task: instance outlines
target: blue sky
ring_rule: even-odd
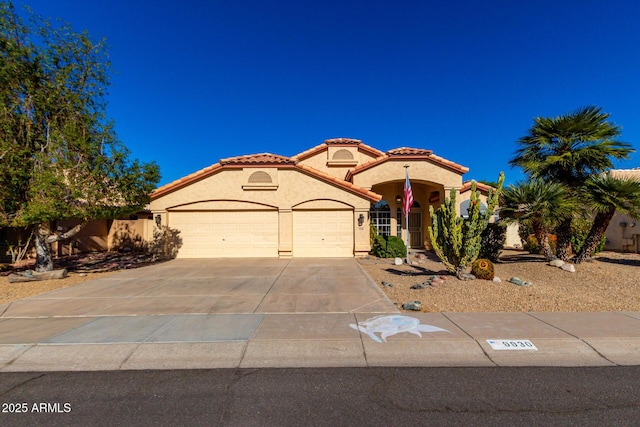
[[[590,104],[601,106],[623,130],[622,140],[640,148],[640,2],[635,0],[529,1],[355,1],[133,0],[14,0],[17,7],[25,3],[42,15],[70,22],[77,31],[87,29],[94,38],[107,37],[114,69],[107,114],[116,121],[116,132],[135,158],[160,164],[163,185],[230,156],[267,152],[290,156],[335,137],[353,137],[383,151],[403,146],[432,149],[433,153],[471,168],[463,179],[494,180],[503,169],[509,183],[522,179],[521,171],[507,166],[516,148],[515,141],[526,133],[535,116],[557,116]],[[640,154],[635,153],[631,160],[615,165],[622,168],[640,167]]]

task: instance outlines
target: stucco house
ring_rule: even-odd
[[[328,140],[310,149],[291,157],[267,153],[226,158],[211,166],[154,190],[149,208],[157,224],[178,231],[181,241],[178,258],[211,257],[349,257],[366,255],[370,250],[370,223],[380,234],[404,236],[408,233],[411,248],[429,248],[427,228],[430,223],[429,206],[437,208],[453,188],[459,193],[463,185],[462,176],[469,169],[436,155],[430,149],[400,148],[382,152],[356,139],[338,138]],[[401,216],[402,197],[405,179],[405,164],[408,168],[415,202],[410,213],[407,231]]]
[[[605,249],[617,251],[640,253],[640,220],[617,212],[612,219],[605,233],[606,239]],[[634,168],[632,169],[615,169],[608,172],[613,176],[619,178],[640,180],[640,168]]]

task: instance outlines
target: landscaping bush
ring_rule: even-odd
[[[402,239],[396,236],[388,236],[387,241],[387,251],[388,257],[405,257],[407,253],[406,250],[406,246]]]
[[[519,221],[518,224],[518,235],[519,235],[522,247],[526,250],[527,241],[529,236],[533,234],[533,229],[531,225],[528,221]]]
[[[592,226],[592,222],[588,220],[578,218],[573,221],[572,224],[571,244],[573,253],[576,254],[579,252],[587,237]],[[604,248],[606,241],[606,236],[603,236],[602,240],[596,248],[593,254],[594,255],[602,251]]]
[[[525,250],[532,254],[540,254],[541,250],[537,239],[534,234],[530,234],[527,238],[524,246],[524,250]],[[557,236],[553,234],[548,234],[549,244],[552,254],[556,255]]]
[[[479,254],[479,258],[486,258],[493,262],[497,262],[506,241],[506,226],[498,223],[489,223],[481,235],[481,245]]]
[[[402,239],[396,236],[386,236],[375,235],[373,239],[373,244],[372,251],[375,256],[382,258],[393,258],[398,257],[402,258],[406,256],[406,247]]]

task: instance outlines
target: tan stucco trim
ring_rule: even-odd
[[[344,202],[335,200],[327,199],[317,199],[315,200],[311,200],[300,203],[293,206],[292,209],[301,209],[322,210],[327,209],[331,210],[335,209],[342,210],[347,209],[351,210],[355,207]]]
[[[275,210],[279,207],[262,203],[239,200],[226,200],[223,199],[219,200],[208,200],[182,204],[165,208],[168,211],[187,211],[232,210]]]

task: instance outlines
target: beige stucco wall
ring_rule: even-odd
[[[171,227],[170,214],[171,210],[225,210],[248,209],[277,209],[279,213],[279,254],[284,257],[292,255],[292,211],[296,209],[351,209],[354,213],[354,242],[356,255],[365,255],[370,249],[369,237],[367,224],[358,225],[359,214],[369,212],[370,200],[295,169],[282,169],[272,168],[271,173],[277,173],[277,189],[245,189],[247,174],[243,169],[224,169],[217,173],[204,179],[153,200],[149,206],[154,215],[161,214],[163,224]]]
[[[73,253],[97,251],[104,251],[108,249],[107,240],[109,221],[105,220],[96,220],[88,222],[76,235],[67,240],[58,242],[52,244],[52,253],[61,256]],[[65,231],[70,229],[80,223],[79,221],[68,220],[66,221],[57,221],[54,227],[60,227]]]
[[[359,150],[354,146],[328,146],[326,150],[320,152],[312,156],[299,161],[300,164],[304,164],[341,179],[345,179],[348,172],[356,166],[373,160],[375,157]],[[332,161],[333,155],[337,150],[347,150],[354,156],[355,162],[346,162],[343,166],[338,162]]]
[[[458,173],[428,161],[424,160],[408,160],[400,158],[398,159],[392,159],[360,172],[353,176],[352,182],[356,185],[365,188],[370,189],[376,184],[386,182],[395,181],[399,179],[404,180],[405,174],[404,164],[409,165],[408,173],[411,181],[415,180],[425,182],[430,182],[436,185],[442,185],[446,191],[451,188],[455,188],[459,189],[462,185],[462,176]]]
[[[615,214],[608,227],[605,234],[607,240],[606,241],[605,249],[609,250],[640,253],[640,220],[634,219],[627,215]],[[626,226],[620,225],[622,224],[626,224]]]
[[[135,220],[113,220],[108,235],[108,250],[112,251],[116,251],[128,248],[132,250],[140,250],[144,249],[146,244],[153,238],[153,228],[156,226],[154,221],[150,219],[139,219]]]

